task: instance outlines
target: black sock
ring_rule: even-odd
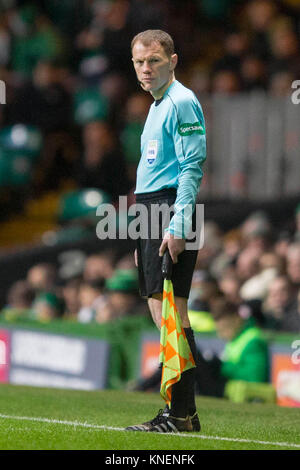
[[[171,408],[170,412],[171,416],[180,417],[184,418],[188,415],[194,414],[196,410],[195,401],[195,367],[186,371],[182,374],[179,382],[175,383],[172,387],[172,391]],[[192,328],[186,328],[185,331],[188,342],[192,353],[194,358],[196,355],[196,349],[193,332]]]

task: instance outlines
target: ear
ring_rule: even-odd
[[[171,55],[170,66],[170,70],[173,71],[176,67],[178,60],[178,56],[177,54],[173,54]]]

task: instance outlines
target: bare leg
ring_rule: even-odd
[[[161,293],[159,294],[154,294],[153,297],[149,298],[148,301],[148,305],[154,322],[158,329],[160,330],[161,326],[162,304],[162,295]]]

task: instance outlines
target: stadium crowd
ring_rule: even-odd
[[[204,227],[204,246],[199,252],[193,279],[189,302],[190,320],[195,331],[214,331],[215,327],[212,314],[214,300],[223,295],[230,303],[236,305],[242,318],[247,319],[251,317],[262,328],[279,331],[300,332],[300,204],[295,215],[294,231],[277,233],[264,212],[254,212],[237,228],[223,233],[216,223],[208,220]],[[91,322],[106,323],[127,315],[148,315],[147,303],[139,297],[137,277],[137,271],[132,253],[119,258],[110,250],[89,255],[77,265],[74,271],[62,276],[51,263],[42,263],[32,266],[25,279],[14,282],[7,295],[7,305],[0,314],[8,320],[18,317],[35,319],[46,322],[57,318],[87,323]]]
[[[297,0],[229,0],[218,2],[207,0],[185,1],[131,0],[66,0],[28,1],[7,0],[1,2],[0,33],[0,79],[6,83],[7,105],[0,107],[0,129],[20,124],[34,126],[40,131],[43,141],[40,158],[35,161],[32,180],[25,190],[25,197],[38,197],[47,190],[58,190],[68,179],[78,188],[97,188],[106,192],[114,203],[121,194],[132,194],[135,184],[135,173],[139,158],[139,138],[152,99],[139,90],[131,63],[130,42],[135,33],[148,28],[166,29],[173,36],[180,59],[177,76],[200,97],[212,93],[230,94],[259,89],[278,97],[290,94],[292,81],[300,77],[299,59],[300,7]],[[214,327],[210,320],[211,300],[222,293],[227,299],[240,307],[240,315],[246,318],[252,315],[263,328],[295,332],[300,332],[300,206],[289,232],[282,232],[272,225],[265,213],[255,213],[233,230],[224,233],[223,228],[208,220],[205,224],[205,245],[199,252],[189,303],[192,325],[196,331]],[[61,279],[54,265],[44,263],[32,266],[25,279],[19,280],[11,286],[1,316],[9,319],[20,316],[46,321],[59,318],[85,322],[105,323],[125,315],[148,314],[147,303],[139,298],[136,268],[131,254],[117,260],[115,252],[102,252],[86,257],[79,273],[67,279]],[[11,209],[16,211],[12,200]]]
[[[105,190],[115,198],[118,194],[126,194],[135,185],[135,171],[139,158],[139,138],[151,99],[139,89],[131,63],[130,42],[135,33],[148,28],[159,28],[168,30],[174,39],[180,59],[176,75],[200,97],[210,93],[237,93],[242,91],[267,90],[275,96],[284,96],[291,93],[291,83],[300,76],[299,63],[299,39],[300,9],[297,0],[225,0],[219,3],[206,0],[188,1],[168,0],[163,2],[156,0],[89,0],[55,0],[35,2],[31,0],[6,0],[1,3],[0,36],[0,79],[6,83],[7,105],[0,108],[0,126],[12,126],[17,123],[36,126],[42,132],[43,144],[40,157],[32,170],[34,174],[28,193],[35,196],[50,188],[57,188],[68,179],[80,187],[91,186]],[[113,171],[117,164],[119,173]]]

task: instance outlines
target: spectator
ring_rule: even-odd
[[[218,279],[222,277],[223,273],[235,264],[237,258],[242,248],[243,241],[241,232],[237,229],[238,230],[232,230],[225,234],[223,238],[223,248],[219,255],[215,256],[210,265],[210,271],[212,275]]]
[[[124,270],[130,270],[135,269],[135,264],[134,257],[132,253],[129,254],[124,256],[116,262],[115,267],[116,271],[117,269]]]
[[[140,93],[135,94],[130,96],[127,101],[125,121],[125,125],[121,135],[122,148],[126,159],[130,180],[135,182],[136,174],[136,170],[140,157],[140,139],[149,108],[150,104],[148,95]]]
[[[260,329],[256,326],[252,317],[245,321],[240,315],[237,306],[219,297],[215,302],[212,309],[212,313],[215,320],[217,332],[218,336],[226,342],[222,360],[215,355],[207,361],[199,351],[197,374],[197,384],[199,393],[205,395],[220,396],[224,396],[225,385],[230,380],[240,380],[248,382],[268,382],[268,356],[267,343],[263,338]]]
[[[36,179],[38,190],[49,188],[56,188],[63,177],[70,177],[74,172],[74,165],[78,152],[74,141],[71,135],[71,95],[66,89],[64,83],[64,74],[62,70],[61,65],[54,61],[46,60],[39,61],[36,65],[33,71],[33,78],[31,82],[26,82],[17,91],[13,100],[9,108],[9,123],[22,123],[36,126],[42,131],[44,143],[43,150],[37,171]]]
[[[220,279],[219,282],[220,289],[223,294],[227,300],[233,304],[237,305],[241,303],[242,299],[241,300],[240,294],[241,282],[238,276],[233,272],[230,272],[226,273],[226,271]]]
[[[210,312],[210,301],[216,296],[220,293],[217,281],[207,272],[203,270],[201,271],[198,270],[194,272],[189,299],[188,305],[189,309],[199,311],[205,309]]]
[[[263,300],[267,293],[268,288],[275,277],[280,274],[283,270],[283,259],[279,257],[279,256],[272,252],[266,252],[260,257],[259,262],[259,272],[255,275],[248,279],[242,286],[240,290],[240,294],[242,299],[246,300],[257,299]]]
[[[198,66],[199,67],[195,66],[197,67],[192,68],[189,79],[187,84],[195,93],[197,97],[201,97],[201,95],[209,93],[210,89],[210,82],[209,71],[207,67],[202,68]]]
[[[250,248],[244,248],[240,253],[237,258],[236,267],[237,274],[242,282],[245,282],[253,276],[259,273],[259,254]]]
[[[97,83],[107,71],[109,67],[109,61],[103,49],[103,31],[99,28],[91,26],[82,30],[78,35],[75,42],[77,50],[78,63],[78,67],[80,75],[87,86],[95,86]]]
[[[49,263],[40,263],[30,268],[27,274],[27,280],[29,284],[36,294],[44,292],[51,292],[55,290],[56,274],[56,270],[55,266]]]
[[[44,134],[65,130],[70,127],[71,116],[70,112],[71,106],[71,101],[70,94],[65,88],[62,81],[60,72],[61,68],[58,62],[47,60],[39,60],[33,70],[32,81],[26,83],[17,91],[14,102],[10,105],[10,121],[38,126],[42,130]]]
[[[267,86],[267,80],[266,65],[264,61],[257,55],[253,54],[249,54],[242,59],[240,71],[243,84],[243,89],[246,91],[265,90]]]
[[[279,23],[274,29],[271,35],[271,48],[273,57],[270,63],[270,73],[278,71],[278,69],[283,70],[293,71],[298,59],[299,55],[299,44],[296,32],[293,29],[289,21]]]
[[[117,269],[111,279],[106,280],[106,287],[108,294],[106,306],[97,312],[96,319],[97,323],[104,323],[108,321],[112,321],[129,315],[144,315],[148,309],[145,302],[141,301],[138,292],[138,285],[136,269]]]
[[[81,279],[77,278],[69,280],[65,282],[61,289],[62,293],[62,297],[64,302],[64,310],[63,319],[69,320],[77,320],[77,316],[80,309],[79,295],[79,291],[81,283]]]
[[[17,318],[27,318],[31,316],[31,309],[33,301],[34,301],[35,293],[29,284],[26,280],[21,280],[15,282],[10,288],[7,294],[7,304],[5,308],[0,312],[3,317],[7,320],[13,320]]]
[[[221,94],[230,95],[241,91],[241,83],[240,78],[238,74],[232,70],[223,69],[216,71],[212,78],[212,92]]]
[[[34,291],[26,280],[22,280],[14,283],[8,292],[7,297],[8,304],[10,308],[23,310],[24,309],[29,309],[31,306],[34,299]]]
[[[221,253],[222,248],[222,244],[221,231],[217,224],[212,221],[207,221],[204,225],[204,246],[199,250],[196,263],[195,270],[199,269],[200,270],[204,269],[209,271],[211,263],[216,255]]]
[[[88,256],[85,262],[83,273],[83,277],[84,281],[98,281],[112,277],[113,273],[114,258],[114,254],[110,252],[102,252],[100,253],[95,253]]]
[[[288,277],[281,275],[272,280],[269,286],[267,296],[263,305],[263,311],[265,319],[264,323],[264,327],[269,329],[285,331],[299,331],[299,319],[298,322],[298,326],[294,319],[298,317],[297,308],[297,301],[293,287]]]
[[[194,271],[188,305],[188,314],[191,325],[194,331],[203,332],[208,332],[215,331],[215,327],[213,319],[210,313],[211,306],[211,302],[220,292],[217,281],[207,272],[203,270],[201,271]]]
[[[9,17],[10,23],[13,33],[12,68],[22,77],[29,77],[33,69],[40,60],[57,59],[63,55],[63,51],[62,38],[60,34],[56,29],[47,16],[41,13],[38,6],[33,2],[16,9]]]
[[[55,293],[51,292],[44,292],[38,294],[35,299],[32,306],[32,317],[37,320],[41,322],[49,322],[56,319],[61,318],[63,311],[63,305],[61,300]]]
[[[286,230],[282,230],[277,237],[277,239],[274,244],[274,252],[282,258],[286,259],[288,249],[292,239],[291,234]]]
[[[295,74],[291,71],[284,69],[273,73],[270,78],[269,82],[269,90],[271,95],[275,97],[285,97],[290,96],[291,92],[291,87],[293,82],[296,78]]]
[[[259,255],[271,247],[272,226],[266,214],[260,210],[249,215],[243,223],[241,227],[241,233],[247,248],[251,249]]]
[[[293,242],[289,247],[287,253],[287,273],[289,277],[295,288],[300,288],[300,242]]]
[[[108,118],[111,123],[113,127],[119,130],[123,125],[123,116],[121,111],[120,113],[120,103],[126,103],[127,100],[130,93],[130,88],[129,77],[125,77],[123,73],[117,72],[107,72],[102,78],[100,84],[100,94],[106,99],[109,104],[109,111]],[[122,140],[122,134],[120,134],[120,140]]]
[[[271,57],[271,53],[268,34],[273,25],[277,15],[277,6],[272,0],[252,0],[246,5],[245,12],[249,27],[249,35],[251,39],[250,48],[260,55],[263,59],[267,60]]]
[[[77,173],[77,181],[80,187],[101,189],[111,195],[113,202],[117,200],[118,196],[126,194],[130,190],[125,163],[120,150],[116,144],[116,140],[111,128],[107,123],[98,121],[86,124],[83,130],[83,141],[84,147],[82,156]]]
[[[98,281],[86,281],[82,282],[79,288],[79,300],[80,308],[78,312],[78,321],[81,323],[89,323],[95,321],[99,313],[105,308],[107,301],[106,297],[104,293],[104,287],[105,283],[103,279]]]
[[[102,47],[105,55],[109,62],[109,68],[111,71],[128,72],[128,64],[130,60],[130,50],[128,46],[132,37],[132,33],[129,22],[129,12],[130,4],[128,0],[117,0],[114,2],[106,4],[106,10],[103,15],[100,12],[100,22],[103,21],[103,38]],[[101,5],[99,1],[99,5],[101,9]]]
[[[241,61],[247,52],[248,51],[249,43],[248,37],[244,31],[237,30],[233,30],[225,36],[224,45],[224,55],[214,64],[215,71],[224,70],[231,70],[239,73]]]

